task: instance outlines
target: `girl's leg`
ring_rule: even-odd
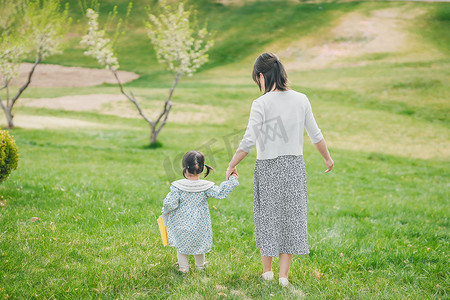
[[[177,255],[179,267],[179,271],[187,273],[189,270],[189,268],[188,255],[184,254],[181,254],[177,249]]]
[[[197,254],[199,255],[194,255],[195,260],[195,264],[197,268],[197,269],[202,270],[205,268],[205,254]]]
[[[280,270],[279,277],[281,278],[285,278],[287,279],[288,277],[290,265],[293,257],[293,254],[280,254],[279,257],[280,266]]]

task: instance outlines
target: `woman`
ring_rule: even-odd
[[[243,138],[234,156],[230,162],[226,174],[227,179],[232,174],[237,174],[236,166],[246,157],[255,144],[257,149],[257,158],[255,166],[254,183],[254,217],[256,246],[260,248],[263,267],[263,272],[262,276],[264,280],[272,280],[274,276],[272,269],[272,258],[279,256],[280,264],[279,283],[283,286],[289,286],[288,275],[290,265],[294,254],[303,255],[309,253],[307,229],[307,203],[306,172],[303,157],[303,138],[305,129],[315,146],[323,157],[327,168],[326,172],[331,171],[334,163],[329,154],[324,138],[314,118],[309,100],[305,95],[292,90],[287,85],[287,75],[282,64],[276,55],[269,53],[264,53],[257,58],[255,62],[252,77],[264,94],[253,102],[250,114],[248,126]]]

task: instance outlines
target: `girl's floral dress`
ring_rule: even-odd
[[[169,245],[177,248],[181,254],[194,255],[207,253],[211,250],[212,242],[212,234],[211,219],[207,199],[212,198],[223,199],[228,196],[231,192],[239,183],[235,176],[230,176],[229,180],[222,182],[219,187],[212,182],[204,180],[192,180],[184,179],[173,182],[170,188],[170,191],[164,200],[162,213],[167,229]]]

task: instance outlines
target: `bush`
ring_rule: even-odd
[[[10,173],[17,168],[19,156],[18,149],[15,142],[14,137],[10,136],[8,132],[4,130],[0,130],[0,183],[7,179]]]

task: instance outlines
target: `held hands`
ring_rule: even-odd
[[[229,180],[229,178],[232,174],[233,175],[238,179],[239,177],[236,167],[232,168],[227,168],[226,173],[226,180]],[[330,158],[326,160],[325,159],[325,163],[327,167],[327,170],[324,172],[326,173],[330,172],[332,169],[334,165],[334,161]]]
[[[239,176],[240,175],[238,175],[236,167],[232,168],[227,168],[226,173],[226,180],[229,180],[229,177],[232,175],[234,175],[238,180]]]
[[[326,173],[330,172],[332,169],[334,165],[334,161],[330,158],[327,160],[325,160],[325,163],[327,167],[327,170],[324,172]]]

